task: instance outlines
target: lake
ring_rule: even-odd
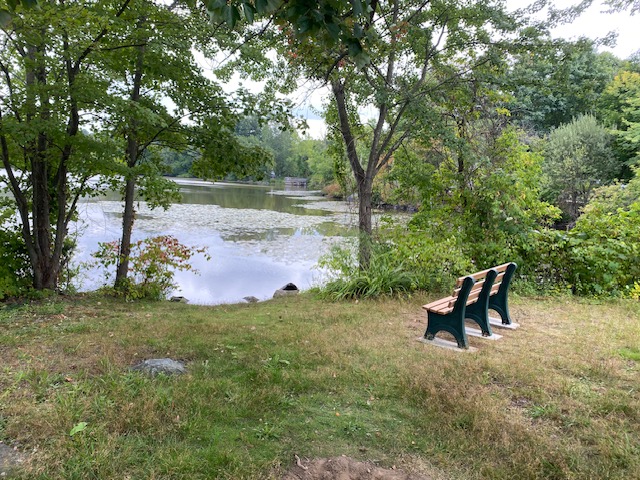
[[[261,300],[271,298],[275,290],[290,282],[302,290],[307,289],[322,280],[322,272],[314,268],[320,256],[329,251],[331,245],[342,243],[353,234],[357,221],[356,207],[342,202],[329,201],[313,192],[301,191],[287,191],[270,186],[204,182],[196,180],[177,179],[182,192],[182,202],[171,206],[167,211],[160,209],[150,210],[144,202],[136,203],[137,212],[133,235],[134,241],[147,237],[162,235],[172,235],[185,245],[207,248],[212,260],[207,261],[200,254],[192,258],[191,263],[200,273],[176,272],[175,279],[179,289],[170,294],[186,297],[191,303],[206,304],[235,303],[247,296],[254,296]],[[69,231],[78,236],[78,248],[72,264],[78,265],[91,259],[91,254],[97,250],[98,243],[120,239],[121,233],[122,204],[117,196],[88,199],[79,206],[79,220]],[[96,270],[83,269],[75,283],[83,290],[94,290],[105,283],[103,274]]]

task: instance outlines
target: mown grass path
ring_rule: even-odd
[[[640,303],[629,301],[590,301],[573,298],[514,298],[511,304],[512,316],[522,327],[515,331],[501,331],[505,338],[494,342],[470,337],[475,353],[451,351],[418,342],[427,321],[419,306],[431,299],[421,295],[405,300],[329,303],[304,295],[256,304],[207,307],[169,303],[129,303],[89,296],[0,310],[0,440],[33,452],[24,478],[82,479],[91,478],[224,478],[235,479],[280,478],[296,458],[349,456],[445,479],[537,479],[640,478]],[[170,357],[188,362],[187,376],[150,378],[127,369],[144,358]],[[72,428],[84,421],[87,427],[70,437]]]

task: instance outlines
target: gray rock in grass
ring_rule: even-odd
[[[186,368],[184,363],[168,358],[163,358],[161,359],[150,359],[142,361],[142,362],[131,367],[131,370],[138,371],[154,376],[159,374],[172,375],[180,375],[186,373]]]
[[[6,477],[10,478],[14,474],[18,474],[18,471],[21,466],[26,460],[27,456],[16,449],[9,446],[0,441],[0,477],[4,478]]]

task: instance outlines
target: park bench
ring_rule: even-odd
[[[439,331],[446,331],[452,334],[460,348],[468,348],[468,342],[465,327],[465,319],[470,319],[477,323],[481,330],[483,336],[492,336],[491,325],[492,318],[488,314],[489,309],[495,310],[500,316],[503,325],[511,325],[512,321],[509,312],[507,295],[512,276],[518,266],[514,263],[507,263],[466,276],[458,278],[454,291],[452,295],[435,301],[423,306],[428,314],[428,324],[424,337],[428,340],[433,340]]]

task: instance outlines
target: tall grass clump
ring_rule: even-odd
[[[417,288],[416,275],[405,268],[403,263],[398,261],[389,244],[374,242],[369,266],[365,269],[359,267],[354,248],[344,247],[334,247],[329,254],[320,260],[319,265],[328,271],[331,279],[320,289],[322,297],[338,300],[356,298],[370,298],[385,295],[392,295],[409,293]]]

